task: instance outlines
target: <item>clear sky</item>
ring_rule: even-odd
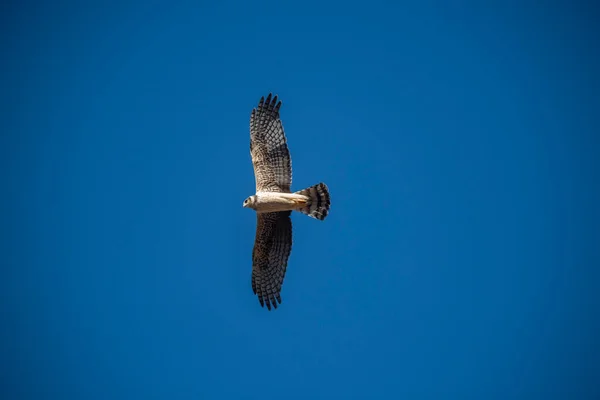
[[[381,2],[364,2],[259,1],[121,2],[91,6],[76,2],[5,2],[0,7],[2,56],[0,141],[1,195],[1,396],[5,399],[354,399],[600,399],[599,254],[599,95],[598,10],[589,2],[548,2],[542,7],[526,2]],[[282,117],[293,161],[295,190],[323,181],[331,188],[332,210],[325,222],[294,214],[294,243],[279,310],[268,312],[251,292],[250,277],[256,215],[241,204],[255,189],[249,150],[249,115],[259,99],[271,91],[283,100]]]

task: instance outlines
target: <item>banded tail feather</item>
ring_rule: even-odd
[[[330,196],[328,188],[323,182],[297,192],[295,194],[300,194],[308,197],[308,199],[305,206],[299,209],[299,211],[313,218],[319,219],[321,221],[325,219],[329,212],[330,206]]]

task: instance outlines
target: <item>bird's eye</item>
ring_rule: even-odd
[[[248,202],[248,199],[247,199],[243,202],[246,203]]]

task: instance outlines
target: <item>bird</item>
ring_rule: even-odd
[[[256,192],[244,200],[243,207],[256,211],[257,219],[256,231],[252,257],[252,273],[251,280],[252,288],[262,307],[266,306],[269,311],[282,303],[281,292],[292,247],[292,224],[291,217],[292,211],[297,211],[315,219],[323,221],[330,212],[330,195],[328,186],[322,182],[296,192],[291,192],[292,176],[292,163],[282,122],[280,118],[281,101],[270,92],[267,97],[261,97],[257,107],[252,109],[250,117],[250,153],[255,176]]]

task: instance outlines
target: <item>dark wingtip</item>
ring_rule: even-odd
[[[282,101],[280,100],[279,99],[278,95],[274,95],[271,91],[266,97],[264,96],[261,97],[259,103],[259,107],[264,107],[262,106],[269,108],[269,106],[272,106],[275,112],[278,112],[282,105]]]
[[[282,302],[280,295],[276,295],[276,297],[274,298],[268,298],[259,297],[259,301],[261,305],[262,308],[266,307],[270,311],[277,309],[278,307]]]

